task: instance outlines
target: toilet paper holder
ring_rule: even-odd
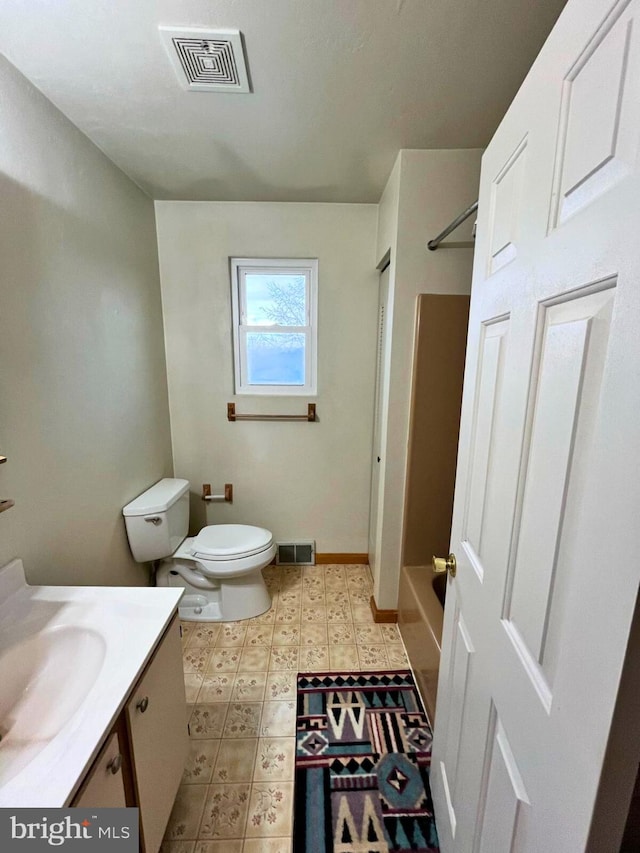
[[[202,500],[207,501],[227,502],[232,503],[233,501],[233,484],[229,483],[226,483],[224,489],[224,494],[219,494],[215,495],[211,493],[211,484],[203,484],[202,489]]]

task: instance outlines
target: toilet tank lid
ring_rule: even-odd
[[[164,512],[189,490],[189,481],[182,479],[164,478],[148,489],[124,507],[122,512],[125,517],[140,516]]]

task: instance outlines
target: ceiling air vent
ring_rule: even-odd
[[[250,92],[241,33],[237,30],[211,30],[168,27],[160,26],[159,31],[179,79],[191,91],[218,91],[244,93]]]

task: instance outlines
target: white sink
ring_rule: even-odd
[[[106,654],[106,642],[98,632],[88,627],[59,625],[36,633],[3,650],[0,656],[0,769],[1,779],[6,782],[22,769],[58,734],[79,708],[100,674]]]
[[[20,559],[0,569],[0,808],[28,807],[51,808],[68,805],[124,705],[125,699],[144,669],[154,647],[176,611],[183,588],[28,586]]]

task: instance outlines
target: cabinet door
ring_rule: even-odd
[[[78,795],[72,803],[73,807],[94,808],[109,807],[113,808],[126,806],[122,767],[122,756],[117,732],[113,732],[92,766]]]
[[[188,748],[187,715],[178,620],[176,616],[172,622],[126,706],[126,712],[143,840],[146,853],[158,852],[183,772]]]

